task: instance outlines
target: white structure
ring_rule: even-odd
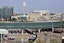
[[[43,14],[48,14],[50,12],[47,10],[35,10],[32,12],[37,12],[41,13],[41,17]]]
[[[25,1],[22,5],[23,11],[24,16],[26,13],[26,4]]]
[[[56,21],[61,21],[62,17],[61,18],[62,14],[60,13],[56,13],[54,14],[50,14],[50,19],[48,20],[53,21],[51,20]]]
[[[64,22],[64,14],[62,14],[62,19]]]
[[[8,34],[8,30],[4,29],[0,29],[0,34]]]
[[[47,20],[48,22],[49,18],[49,14],[50,15],[48,10],[35,10],[32,12],[37,12],[42,13],[40,15],[42,16],[40,17],[44,19],[42,20]]]
[[[49,19],[49,15],[50,15],[48,10],[35,10],[31,13],[29,13],[27,17],[28,17],[28,21],[35,21],[39,22],[40,21],[48,21]]]
[[[27,15],[15,15],[10,17],[12,18],[10,19],[16,19],[17,21],[21,21],[27,18]]]
[[[38,12],[32,12],[34,13],[29,13],[27,16],[27,20],[30,21],[37,21],[37,19],[41,17],[40,13]]]

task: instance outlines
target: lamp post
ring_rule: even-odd
[[[53,26],[53,20],[52,22],[52,38],[53,36],[54,29]]]
[[[1,43],[2,43],[2,33],[1,35]]]
[[[22,34],[21,43],[24,43],[23,34],[23,28],[22,30]]]
[[[53,43],[54,43],[54,32],[53,21],[52,22],[52,35]]]

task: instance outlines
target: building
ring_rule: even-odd
[[[0,18],[3,18],[3,10],[4,9],[0,8]]]
[[[32,12],[38,12],[42,14],[48,14],[50,12],[47,10],[35,10]]]
[[[3,9],[3,19],[10,20],[12,15],[13,15],[13,7],[4,6]]]
[[[62,14],[62,15],[61,18],[62,16],[62,21],[64,21],[64,14]]]
[[[49,19],[49,15],[50,15],[48,10],[36,10],[31,13],[29,13],[27,17],[28,21],[33,21],[37,22],[42,21],[43,22],[44,21],[48,21]]]
[[[61,21],[63,17],[61,13],[49,13],[49,11],[47,10],[37,10],[33,11],[33,12],[28,14],[27,17],[28,22],[29,21],[40,22],[50,22],[55,21],[53,22]]]
[[[11,20],[12,20],[15,21],[13,20],[18,21],[27,21],[27,15],[17,14],[12,16],[11,15]]]
[[[37,19],[41,17],[40,13],[38,12],[32,12],[34,13],[29,13],[27,16],[27,21],[37,21]]]
[[[48,20],[53,21],[51,20],[56,21],[61,21],[62,19],[62,14],[60,13],[54,13],[56,14],[51,13],[50,15],[50,19]]]

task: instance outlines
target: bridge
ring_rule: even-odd
[[[27,29],[27,28],[32,29],[36,28],[38,29],[42,28],[40,29],[51,28],[52,28],[52,22],[0,22],[0,29]],[[53,22],[53,27],[56,28],[62,28],[62,23],[60,22]]]

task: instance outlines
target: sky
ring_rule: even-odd
[[[35,10],[49,10],[51,14],[52,13],[64,13],[64,0],[0,0],[0,8],[2,8],[4,6],[9,6],[14,8],[14,12],[17,13],[22,13],[22,3],[25,2],[26,2],[26,12],[31,12]]]

